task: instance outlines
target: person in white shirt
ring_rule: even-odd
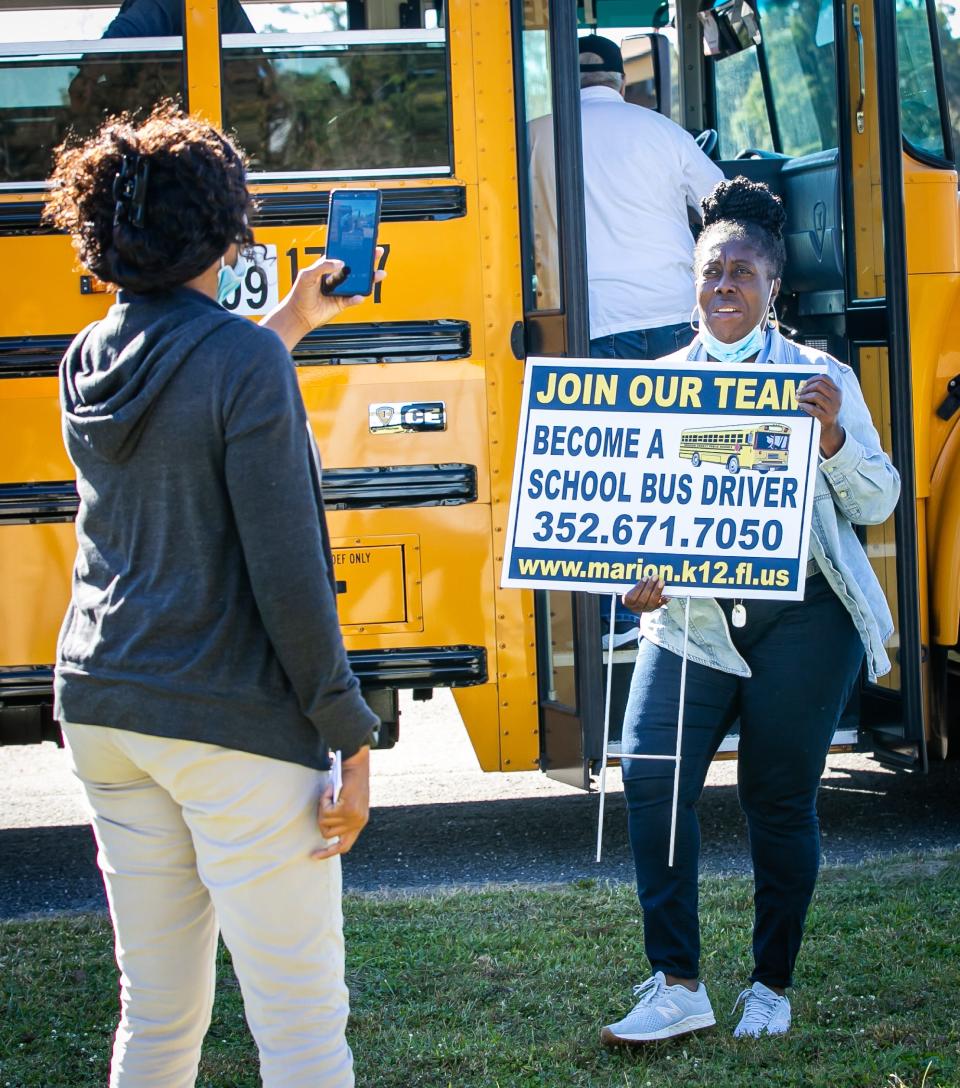
[[[685,130],[657,112],[624,101],[624,65],[620,48],[611,40],[593,34],[579,39],[583,162],[589,297],[590,353],[593,357],[655,358],[685,347],[694,336],[689,320],[694,305],[693,244],[687,209],[695,208],[724,176]],[[560,305],[556,269],[556,197],[552,116],[532,120],[528,132],[531,170],[539,308],[548,309]]]

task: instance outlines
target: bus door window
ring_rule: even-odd
[[[847,29],[849,42],[846,59],[851,115],[848,119],[851,134],[850,175],[848,184],[851,193],[856,229],[847,233],[852,271],[847,291],[851,300],[882,299],[886,294],[884,265],[882,199],[875,53],[872,3],[858,3],[849,7]]]
[[[562,309],[562,293],[557,214],[557,191],[549,30],[547,6],[543,4],[540,11],[530,12],[525,5],[522,35],[523,100],[526,128],[530,233],[527,243],[533,250],[527,254],[524,304],[527,311],[558,311]]]
[[[960,150],[960,20],[957,7],[951,0],[935,0],[936,23],[941,60],[947,118],[951,131],[952,156],[955,163]]]
[[[563,310],[560,244],[558,237],[557,194],[550,42],[549,5],[545,3],[524,4],[521,31],[523,104],[526,127],[529,220],[532,227],[527,240],[527,268],[525,304],[527,311],[549,312]],[[608,6],[598,2],[592,9],[597,22],[580,26],[580,33],[597,32],[618,44],[625,60],[625,100],[665,114],[680,123],[681,110],[679,68],[675,31],[672,27],[652,32],[649,27],[612,26],[603,21]],[[670,4],[665,18],[672,18],[674,7]]]
[[[941,114],[927,5],[923,0],[898,0],[896,5],[901,122],[904,137],[910,147],[921,153],[943,160],[948,158],[948,137]],[[949,33],[950,21],[943,19]]]
[[[716,123],[721,159],[729,160],[750,149],[796,157],[837,147],[837,81],[832,0],[808,0],[787,4],[779,0],[757,0],[756,4],[763,43],[714,61]]]
[[[182,8],[180,0],[149,6],[160,11],[160,22],[135,18],[138,0],[128,0],[123,4],[52,4],[41,7],[4,3],[0,8],[0,189],[41,188],[51,170],[53,151],[71,131],[81,137],[93,132],[107,116],[127,111],[143,111],[164,97],[184,101],[183,77]]]
[[[866,553],[883,589],[894,620],[895,631],[886,645],[892,665],[891,671],[878,680],[879,687],[896,692],[900,689],[899,616],[897,585],[897,550],[895,530],[895,514],[882,524],[865,526],[863,533]],[[855,349],[856,357],[853,364],[858,373],[863,393],[880,436],[882,448],[889,454],[892,449],[892,424],[890,402],[889,350],[885,347],[861,346]]]
[[[716,109],[716,127],[718,134],[718,155],[721,160],[734,160],[740,152],[750,149],[774,150],[769,118],[764,100],[756,50],[748,49],[717,61],[714,65]]]
[[[575,648],[575,620],[573,606],[573,595],[569,593],[543,591],[546,607],[543,612],[544,620],[543,628],[547,638],[547,652],[544,656],[545,674],[543,682],[543,696],[548,702],[560,704],[572,710],[577,706],[574,660]]]
[[[419,25],[410,26],[411,4],[370,0],[365,4],[298,0],[288,3],[248,1],[241,4],[250,32],[223,34],[223,120],[251,157],[251,180],[282,180],[299,175],[360,178],[450,175],[453,167],[447,46],[442,6],[438,3],[416,4]]]

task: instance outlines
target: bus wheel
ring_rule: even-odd
[[[769,466],[757,466],[757,470],[760,474],[765,475],[770,471]]]
[[[726,467],[731,473],[736,474],[740,472],[740,463],[738,457],[734,455],[731,455],[726,462]]]
[[[693,452],[691,459],[691,463],[694,468],[700,467],[701,463],[701,458],[698,452]]]

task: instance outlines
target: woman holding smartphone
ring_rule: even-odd
[[[70,234],[84,267],[121,290],[106,316],[80,333],[62,360],[60,380],[64,438],[77,473],[80,500],[72,597],[61,631],[56,674],[57,714],[91,806],[121,971],[121,1017],[113,1049],[110,1088],[186,1088],[193,1085],[213,1002],[218,931],[231,952],[267,1088],[347,1088],[355,1083],[345,1029],[347,1016],[339,855],[349,850],[367,821],[369,748],[377,721],[362,698],[341,641],[317,458],[289,350],[308,330],[362,299],[323,295],[322,278],[342,272],[337,262],[321,262],[301,273],[290,295],[258,327],[217,304],[237,289],[237,256],[253,242],[244,158],[222,132],[167,105],[138,125],[116,118],[82,144],[60,148],[52,181],[49,220]],[[342,791],[335,802],[327,774],[330,749],[342,750]]]

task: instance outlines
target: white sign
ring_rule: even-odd
[[[256,244],[253,248],[253,256],[247,265],[240,288],[225,300],[223,304],[224,308],[236,314],[247,316],[261,316],[277,306],[279,301],[277,261],[277,249],[275,245],[264,245]]]
[[[820,424],[799,407],[796,396],[802,383],[820,370],[811,366],[550,359],[532,358],[527,363],[502,586],[619,592],[648,576],[662,577],[668,592],[678,596],[801,599],[803,594]]]

